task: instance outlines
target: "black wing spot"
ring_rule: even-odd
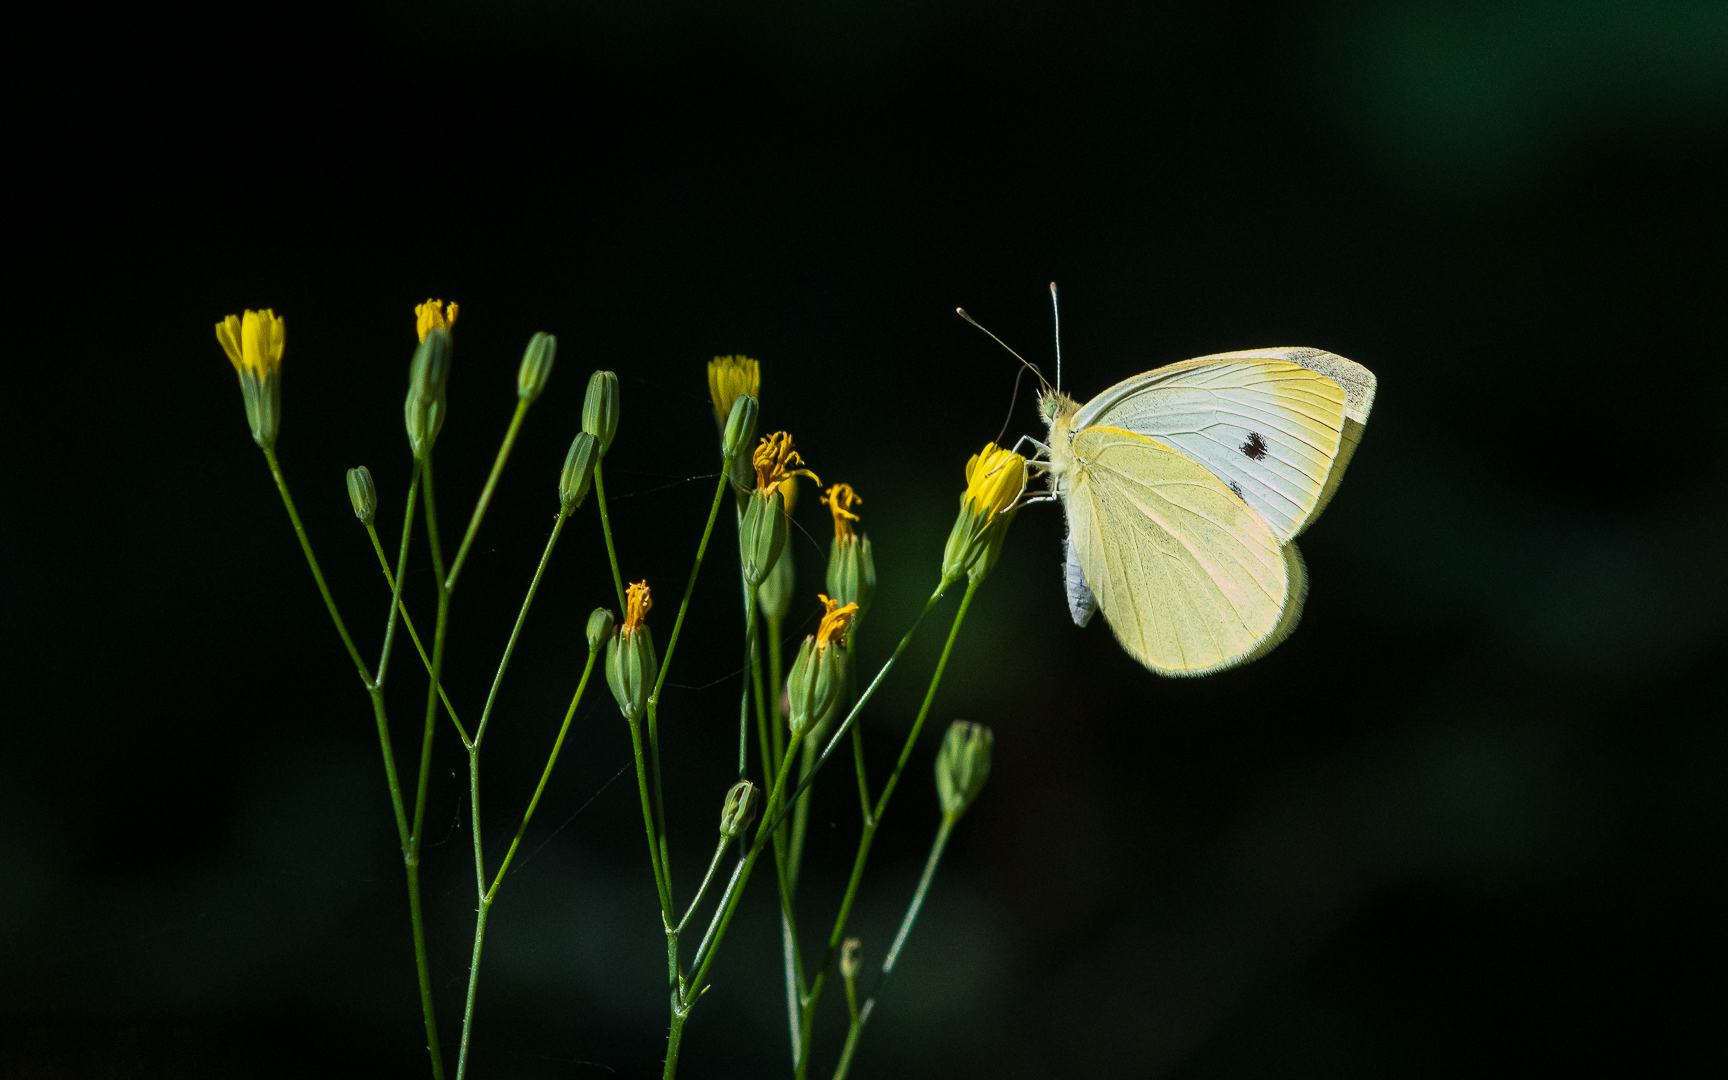
[[[1238,483],[1234,481],[1230,481],[1229,486],[1233,493],[1240,499],[1244,499],[1245,500],[1241,489]]]
[[[1248,441],[1240,447],[1241,452],[1251,459],[1256,461],[1264,459],[1267,453],[1267,445],[1264,439],[1259,433],[1250,432]]]

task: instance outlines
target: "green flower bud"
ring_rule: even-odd
[[[353,509],[358,519],[365,525],[371,526],[375,519],[377,504],[376,490],[370,471],[364,466],[349,469],[346,475],[347,487]]]
[[[600,648],[612,639],[615,624],[613,613],[604,608],[596,608],[589,617],[586,628],[586,639],[591,652]]]
[[[628,587],[626,620],[609,639],[605,663],[608,684],[625,718],[632,723],[638,722],[646,713],[648,701],[658,674],[658,660],[651,633],[643,621],[652,604],[646,582],[638,582]]]
[[[789,545],[783,550],[760,587],[758,595],[761,613],[771,626],[783,622],[789,611],[795,589],[796,573],[791,549]]]
[[[844,940],[838,967],[843,978],[849,982],[855,979],[861,967],[861,940],[855,937],[851,937]]]
[[[765,581],[785,546],[788,533],[788,522],[782,493],[776,487],[765,494],[758,490],[747,498],[740,529],[740,548],[744,578],[750,586],[759,586]]]
[[[721,446],[723,457],[731,459],[743,458],[747,483],[751,461],[751,445],[754,440],[759,411],[759,403],[756,397],[742,394],[733,402],[729,416],[723,427]]]
[[[950,725],[936,759],[936,780],[940,803],[945,816],[956,817],[965,812],[981,790],[989,775],[993,734],[988,727],[963,721],[955,721]]]
[[[598,443],[599,454],[602,458],[607,452],[616,434],[619,421],[619,381],[615,373],[608,371],[596,371],[591,376],[584,401],[582,421],[582,430],[594,436]]]
[[[541,394],[549,378],[553,365],[556,347],[556,338],[551,334],[537,332],[531,338],[524,352],[518,375],[518,397],[532,403]]]
[[[860,622],[871,606],[876,588],[877,580],[870,540],[863,535],[849,534],[845,536],[836,536],[832,542],[826,580],[827,594],[839,603],[857,603],[859,611],[854,618],[854,628]]]
[[[740,780],[727,792],[720,821],[720,836],[727,841],[735,839],[753,823],[759,812],[761,801],[761,789],[748,780]]]
[[[453,339],[447,329],[435,328],[426,332],[415,352],[410,371],[410,385],[404,407],[405,423],[414,455],[418,458],[430,451],[441,429],[446,414],[446,389],[453,349]]]
[[[598,456],[598,444],[596,438],[584,430],[576,436],[569,449],[559,480],[559,494],[561,507],[567,512],[582,505],[592,483],[594,464]]]

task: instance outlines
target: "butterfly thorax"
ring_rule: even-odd
[[[1076,464],[1071,448],[1074,433],[1073,422],[1080,408],[1079,403],[1059,391],[1045,390],[1039,398],[1040,413],[1044,419],[1048,429],[1049,462],[1047,466],[1054,490],[1065,495],[1071,472]]]

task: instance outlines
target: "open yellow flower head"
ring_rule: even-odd
[[[807,476],[820,486],[820,479],[810,470],[798,467],[803,465],[802,457],[793,449],[793,441],[790,433],[782,431],[764,437],[754,453],[753,462],[757,480],[756,491],[759,495],[767,496],[789,479],[796,476]]]
[[[833,517],[835,536],[838,540],[854,536],[853,524],[860,521],[860,516],[852,511],[851,507],[863,501],[848,484],[840,483],[829,487],[822,498],[823,504],[828,506]]]
[[[451,330],[457,318],[458,304],[454,302],[447,303],[436,299],[431,299],[415,307],[418,339],[423,341],[430,331],[436,329]]]
[[[735,399],[741,396],[759,397],[759,362],[743,355],[716,356],[708,365],[708,380],[717,423],[724,425],[731,412]]]
[[[821,619],[816,636],[817,648],[824,648],[832,642],[844,646],[847,631],[858,610],[858,604],[850,603],[842,605],[823,594],[818,594],[825,607],[825,612]]]
[[[1024,491],[1026,480],[1026,459],[1017,453],[998,447],[992,442],[969,460],[966,469],[967,486],[964,497],[975,512],[993,517],[1011,509]]]
[[[230,315],[216,325],[216,337],[239,375],[249,374],[261,379],[277,371],[281,364],[285,343],[285,320],[275,315],[272,308],[260,311],[246,310],[243,316]]]
[[[628,586],[626,593],[626,619],[620,630],[621,634],[630,635],[643,626],[647,613],[653,608],[649,587],[645,580]]]

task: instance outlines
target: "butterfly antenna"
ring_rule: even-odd
[[[957,307],[956,312],[963,319],[990,337],[1036,375],[1047,388],[1051,385],[1036,366],[1027,361],[994,334],[980,324],[962,308]]]
[[[1057,299],[1057,284],[1053,281],[1048,284],[1051,295],[1055,328],[1056,390],[1060,391],[1062,383],[1062,370],[1060,346],[1060,317]]]

